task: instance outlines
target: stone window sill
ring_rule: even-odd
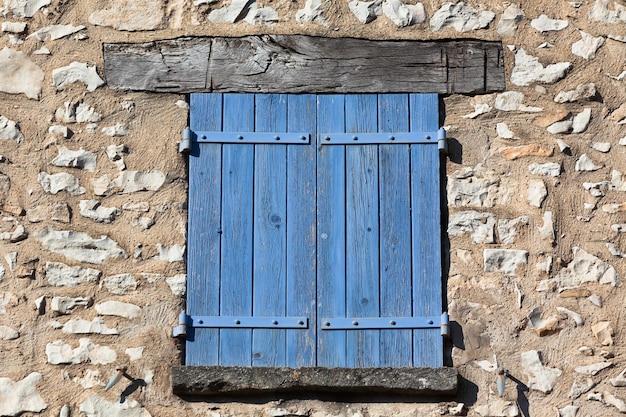
[[[458,371],[452,367],[430,368],[425,367],[415,368],[334,368],[306,367],[302,368],[199,366],[173,366],[170,375],[173,392],[181,397],[239,396],[282,393],[289,394],[312,393],[336,393],[347,392],[357,394],[367,394],[428,395],[435,396],[456,394],[458,386]]]

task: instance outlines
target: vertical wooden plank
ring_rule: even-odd
[[[221,300],[220,313],[224,316],[252,316],[252,295],[253,185],[254,145],[226,144],[223,148],[222,189],[222,263],[220,296]],[[248,329],[220,329],[220,365],[251,366],[252,331]],[[223,131],[252,131],[254,127],[254,96],[249,94],[224,94]]]
[[[442,311],[441,244],[440,169],[439,153],[436,145],[411,145],[411,175],[413,266],[413,299],[415,315],[439,315]],[[443,366],[443,343],[439,328],[433,329],[419,329],[414,331],[414,366],[425,366],[432,367]],[[411,130],[416,131],[436,131],[439,126],[438,96],[434,94],[410,95]]]
[[[393,145],[379,145],[380,213],[380,277],[381,317],[412,317],[411,254],[411,219],[409,145]],[[380,358],[380,367],[404,367],[411,366],[413,362],[413,350],[412,331],[408,329],[403,330],[381,329]],[[381,94],[378,98],[379,132],[409,132],[409,100],[407,94]]]
[[[379,296],[379,218],[378,145],[346,145],[346,304],[348,317],[378,317],[380,313]],[[347,367],[379,367],[380,330],[347,330]],[[346,132],[377,132],[377,96],[372,94],[366,95],[346,95]]]
[[[316,337],[317,331],[316,308],[316,149],[316,95],[288,95],[288,131],[299,132],[308,132],[312,135],[310,145],[289,145],[287,151],[287,316],[308,317],[310,326],[305,330],[301,329],[287,330],[287,366],[293,367],[316,366]]]
[[[201,144],[189,155],[189,198],[187,266],[188,270],[187,289],[187,315],[219,315],[220,259],[220,208],[221,186],[221,144]],[[190,98],[190,126],[192,130],[221,130],[222,120],[222,94],[192,94]],[[200,329],[190,330],[191,339],[186,342],[186,365],[218,365],[219,331],[216,329]]]
[[[318,284],[318,317],[345,317],[346,310],[345,299],[345,263],[345,151],[343,146],[329,146],[319,145],[317,157],[317,193],[318,197],[317,212],[318,236],[317,240]],[[318,338],[318,366],[329,367],[346,367],[346,332],[341,330],[320,330]],[[318,141],[324,139],[319,137],[322,132],[345,132],[344,114],[344,95],[319,95],[318,99]]]
[[[253,290],[253,313],[255,317],[286,316],[286,199],[286,145],[274,144],[255,145],[254,174],[254,216],[253,273],[254,277]],[[253,329],[252,366],[285,366],[285,330],[275,329]],[[255,131],[264,132],[284,132],[287,127],[287,99],[285,95],[271,94],[258,94],[255,101]]]

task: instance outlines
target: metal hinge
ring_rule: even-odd
[[[440,128],[438,131],[438,147],[439,151],[445,155],[448,155],[448,143],[446,134],[446,130],[444,128]]]
[[[193,136],[193,133],[189,127],[188,127],[184,129],[183,134],[183,138],[181,142],[179,144],[179,153],[189,153],[191,150],[191,144]]]
[[[321,318],[321,330],[354,330],[377,329],[412,329],[441,328],[441,332],[442,336],[449,336],[450,333],[448,312],[444,312],[441,316],[409,317],[380,317],[342,318]]]

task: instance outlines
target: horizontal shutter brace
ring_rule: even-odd
[[[174,328],[173,333],[174,337],[182,336],[186,335],[187,328],[245,328],[304,329],[308,328],[308,317],[287,317],[283,316],[269,317],[233,316],[192,316],[188,315],[183,311],[179,316],[179,325]]]
[[[321,330],[353,330],[376,329],[414,329],[441,328],[441,332],[442,336],[449,336],[449,316],[446,311],[439,316],[407,317],[372,317],[350,318],[321,318]]]
[[[439,129],[438,131],[422,132],[400,132],[358,133],[320,133],[321,141],[319,142],[323,145],[352,145],[375,144],[438,144],[442,137],[445,141],[445,129]]]
[[[193,132],[193,141],[200,143],[221,143],[262,144],[300,144],[305,145],[310,143],[311,134],[307,132],[226,132],[204,131]]]

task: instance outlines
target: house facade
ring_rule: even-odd
[[[626,143],[626,6],[620,1],[436,2],[302,0],[289,2],[173,0],[110,1],[0,0],[0,252],[0,415],[101,416],[390,416],[394,415],[545,416],[615,415],[626,410],[626,384],[622,326],[626,215],[624,147]],[[418,83],[394,90],[380,74],[347,90],[351,76],[322,92],[319,74],[302,72],[267,87],[268,63],[281,55],[273,49],[265,56],[241,53],[246,64],[209,60],[215,72],[200,88],[192,74],[222,45],[227,39],[367,40],[387,57],[394,42],[445,44],[443,84]],[[454,370],[455,393],[410,395],[331,393],[314,390],[253,397],[187,396],[175,389],[174,373],[187,365],[265,367],[297,369],[317,364],[323,368],[444,367]],[[287,229],[281,248],[253,225],[230,228],[239,245],[231,253],[249,252],[254,272],[275,268],[274,253],[284,253],[285,270],[300,278],[313,270],[310,283],[256,285],[252,282],[213,280],[208,264],[226,259],[209,242],[226,240],[228,220],[216,220],[222,227],[210,229],[216,209],[229,215],[272,200],[272,194],[240,199],[236,192],[222,202],[229,179],[212,180],[211,168],[219,161],[224,179],[240,166],[249,167],[251,184],[283,178],[286,207],[291,203],[290,176],[274,173],[280,159],[312,175],[314,186],[296,185],[299,205],[286,216],[265,212],[273,232]],[[442,198],[425,197],[437,216],[415,215],[421,202],[393,189],[383,199],[358,190],[375,181],[383,191],[393,173],[364,171],[330,199],[342,207],[352,207],[341,198],[386,210],[398,200],[414,215],[402,228],[375,212],[346,209],[345,224],[330,207],[306,210],[334,186],[320,174],[336,166],[323,153],[345,148],[338,160],[350,162],[354,152],[354,173],[367,159],[348,144],[371,130],[385,135],[376,155],[400,172],[441,161],[441,178],[434,178]],[[238,358],[239,329],[205,330],[194,315],[214,317],[222,312],[191,313],[188,306],[226,304],[230,295],[235,306],[247,297],[267,323],[251,318],[249,357]],[[345,251],[343,284],[357,282],[355,310],[327,300],[338,291],[320,272],[334,255],[319,255],[338,229],[356,237],[360,226],[366,231],[357,243],[358,258]],[[402,263],[394,233],[387,253],[381,236],[369,242],[370,224],[357,222],[368,215],[381,230],[408,230],[407,251],[421,243],[435,262],[408,272],[409,282],[422,269],[433,283],[411,284],[394,279],[406,264],[422,265],[415,256]],[[386,332],[412,314],[388,310],[363,295],[365,286],[382,299],[397,300],[420,284],[433,292],[432,310],[408,301],[414,312],[402,334],[409,335],[404,346]],[[452,50],[474,51],[464,43],[500,45],[493,65],[485,63],[484,84],[464,90],[461,81],[475,76],[468,60],[454,60]],[[417,143],[389,144],[419,124],[423,142],[436,141],[438,128],[444,128],[448,152],[440,158],[401,160]],[[315,163],[306,166],[306,151],[292,162],[265,141],[277,141],[296,131],[295,141],[307,140]],[[203,130],[236,135],[213,147],[221,157],[197,161]],[[410,336],[424,327],[439,333],[441,312],[449,315],[449,335],[427,343]],[[234,148],[245,132],[264,153],[247,159]],[[311,247],[291,260],[290,244],[312,230]],[[286,311],[277,315],[271,297],[284,285]],[[331,353],[338,331],[345,331],[344,360]],[[283,109],[288,118],[254,117],[256,109]],[[392,273],[361,282],[367,271],[387,271],[385,258],[395,261]],[[221,315],[247,325],[250,315],[225,308]],[[288,306],[309,287],[308,310]],[[347,309],[338,328],[328,304]],[[424,104],[425,123],[409,115],[418,102]],[[421,80],[425,69],[412,63],[407,74]],[[201,51],[189,53],[178,39],[191,39]],[[309,338],[288,343],[299,329],[310,330]],[[242,94],[264,93],[248,108]],[[197,350],[192,334],[216,352]],[[234,257],[227,272],[236,274],[243,262]],[[253,175],[263,157],[270,172]],[[279,340],[287,353],[266,345],[266,340]],[[296,54],[283,62],[287,69],[304,56]],[[422,188],[406,185],[406,195],[415,196]],[[428,351],[435,361],[420,362],[421,351]],[[213,114],[217,101],[231,112]],[[290,226],[295,213],[306,222]],[[350,111],[359,129],[350,131]],[[372,326],[351,334],[350,326]],[[228,85],[230,73],[243,77]],[[406,123],[394,119],[406,110]],[[294,320],[281,329],[283,316]],[[359,56],[358,42],[349,52]]]

